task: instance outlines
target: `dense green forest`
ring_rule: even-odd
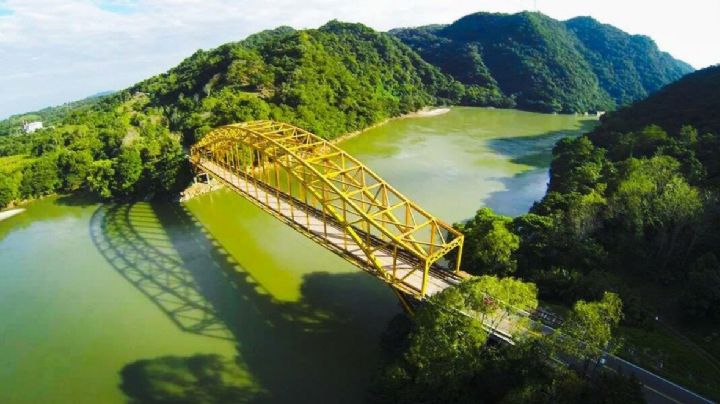
[[[285,26],[207,51],[201,49],[174,68],[117,93],[0,120],[0,171],[5,174],[0,182],[0,208],[13,201],[33,198],[55,192],[85,191],[104,197],[126,198],[175,195],[186,184],[189,174],[182,149],[219,125],[246,120],[269,118],[292,123],[329,138],[362,129],[376,123],[426,106],[450,104],[521,108],[534,110],[567,112],[610,109],[615,103],[639,97],[689,71],[689,67],[660,52],[649,39],[627,35],[611,27],[584,18],[561,23],[537,13],[497,15],[480,13],[467,16],[451,25],[397,30],[391,35],[377,32],[364,26],[333,21],[320,28],[298,31]],[[22,121],[42,120],[47,128],[32,134],[21,134]],[[636,78],[642,82],[634,87],[625,82]],[[618,88],[636,88],[629,93],[618,93]],[[597,40],[582,39],[593,35],[597,31]],[[624,60],[632,52],[632,62]]]
[[[152,78],[130,89],[151,95],[151,105],[161,107],[169,118],[171,129],[183,133],[187,142],[192,142],[211,128],[227,123],[253,119],[271,118],[293,123],[326,138],[358,130],[385,119],[435,104],[460,103],[466,90],[464,86],[421,59],[417,54],[394,38],[361,25],[333,21],[316,30],[295,31],[289,28],[282,28],[254,35],[239,43],[228,44],[208,52],[200,51],[166,74]]]
[[[690,65],[675,59],[667,53],[661,52],[651,38],[641,35],[630,35],[610,25],[601,23],[589,17],[577,17],[564,22],[565,27],[575,34],[580,44],[578,48],[598,78],[600,86],[609,94],[618,105],[625,105],[646,97],[671,82],[694,70]]]
[[[504,14],[478,13],[466,16],[451,24],[391,30],[391,33],[413,48],[426,60],[466,85],[480,86],[511,97],[519,108],[544,112],[569,112],[606,111],[642,98],[693,70],[691,66],[659,51],[651,39],[643,36],[630,35],[614,27],[600,23],[590,17],[579,17],[563,22],[555,20],[539,13],[524,12],[510,15]]]
[[[535,279],[550,298],[569,301],[580,298],[595,298],[610,286],[617,290],[623,277],[634,275],[646,280],[651,279],[662,285],[683,286],[681,291],[666,298],[676,300],[685,308],[684,316],[709,321],[720,321],[720,296],[714,296],[720,289],[720,267],[716,257],[718,241],[715,227],[720,219],[718,208],[720,137],[720,123],[715,113],[720,107],[720,67],[712,67],[689,75],[645,100],[607,116],[598,128],[586,136],[560,141],[555,147],[548,193],[528,214],[508,223],[508,228],[519,237],[514,269],[510,264],[502,270]]]
[[[23,119],[33,116],[47,120],[48,128],[28,135],[0,135],[0,191],[0,207],[14,200],[32,198],[55,192],[87,191],[102,197],[128,198],[175,195],[187,182],[189,173],[182,146],[192,144],[212,128],[225,124],[254,119],[273,119],[293,123],[328,138],[361,129],[386,119],[431,105],[460,103],[473,88],[468,88],[423,60],[408,47],[392,36],[374,31],[364,26],[333,21],[318,29],[298,31],[285,27],[252,35],[243,41],[224,45],[209,51],[199,51],[166,73],[149,79],[123,91],[73,106],[51,109],[51,113],[26,114]],[[484,99],[483,104],[502,106],[508,101],[499,95],[496,100]],[[19,124],[19,116],[2,123],[7,127]]]
[[[474,218],[457,226],[466,236],[463,267],[473,273],[518,277],[537,285],[541,300],[569,306],[578,300],[599,300],[607,290],[618,293],[624,303],[624,323],[629,337],[645,335],[645,345],[666,327],[680,327],[688,331],[706,358],[720,354],[715,336],[720,325],[720,241],[716,230],[720,222],[719,190],[720,122],[716,114],[720,109],[720,66],[714,66],[691,74],[644,100],[603,117],[601,125],[584,137],[563,139],[555,146],[548,192],[528,213],[513,219],[497,215],[488,209],[480,209]],[[714,396],[720,395],[715,358],[693,369],[683,368],[690,359],[686,356],[665,359],[660,371],[671,372],[674,366],[678,370],[672,374]]]
[[[596,301],[578,301],[562,326],[549,335],[522,334],[513,345],[491,341],[481,321],[485,314],[505,310],[505,306],[531,311],[538,307],[538,290],[534,284],[508,277],[500,278],[486,275],[469,279],[430,298],[411,319],[401,316],[394,318],[384,336],[382,345],[386,361],[376,378],[370,391],[370,402],[405,403],[474,403],[640,403],[644,401],[638,382],[616,373],[599,371],[596,364],[602,352],[613,339],[613,334],[623,316],[622,303],[617,295],[608,293]],[[574,365],[568,366],[557,358],[578,358]],[[469,317],[458,313],[473,313]],[[506,300],[497,300],[502,295]]]

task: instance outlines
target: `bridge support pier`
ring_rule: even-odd
[[[193,178],[193,183],[199,183],[197,182],[204,183],[209,183],[211,179],[208,173],[207,173],[203,171],[199,171]]]

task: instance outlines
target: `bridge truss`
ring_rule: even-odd
[[[307,131],[285,123],[263,120],[225,126],[213,130],[191,148],[190,159],[196,170],[214,177],[261,208],[332,251],[381,279],[406,296],[422,299],[460,281],[460,258],[456,259],[453,268],[448,268],[447,254],[452,251],[461,257],[464,236],[452,227],[428,213],[355,158],[331,143]]]

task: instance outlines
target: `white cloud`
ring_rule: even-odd
[[[206,48],[241,39],[253,32],[287,24],[297,28],[317,27],[332,19],[364,23],[376,29],[385,30],[396,27],[451,22],[463,15],[478,11],[514,12],[534,8],[534,0],[482,0],[478,1],[396,0],[339,1],[321,0],[292,1],[282,0],[262,2],[243,0],[41,0],[0,0],[0,6],[13,12],[0,14],[0,117],[79,98],[99,91],[122,88],[151,75],[164,71],[199,48]],[[687,0],[681,3],[673,2],[610,0],[601,1],[573,0],[536,0],[539,10],[553,17],[564,19],[579,15],[590,15],[632,33],[646,34],[654,38],[662,49],[698,67],[720,62],[720,46],[714,40],[720,36],[720,28],[715,20],[720,16],[720,0]]]

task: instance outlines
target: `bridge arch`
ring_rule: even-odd
[[[224,126],[213,130],[191,148],[190,159],[195,168],[219,180],[257,205],[327,248],[380,278],[400,292],[421,299],[438,292],[460,280],[458,257],[454,268],[448,268],[444,259],[453,249],[459,258],[462,252],[463,235],[449,225],[430,214],[398,191],[358,160],[335,145],[303,129],[281,122],[262,120]]]

